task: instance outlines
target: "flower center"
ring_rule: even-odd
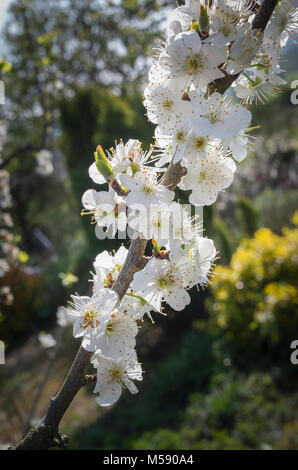
[[[103,211],[101,207],[102,206],[97,206],[96,209],[95,213],[96,219],[100,220],[102,218],[108,215],[108,212],[107,211]]]
[[[185,142],[187,133],[186,131],[179,131],[176,136],[176,140],[179,142]]]
[[[144,185],[142,189],[143,192],[148,195],[153,194],[155,193],[155,189],[151,186],[147,184],[148,185]]]
[[[259,85],[260,83],[261,85],[262,79],[260,77],[256,77],[256,79],[254,80],[250,80],[247,85],[248,89],[254,88],[255,87]]]
[[[186,70],[192,73],[196,72],[197,70],[202,68],[203,67],[202,60],[200,54],[197,54],[191,57],[188,57],[188,59],[186,63]]]
[[[219,30],[219,32],[221,32],[222,33],[224,37],[228,37],[231,31],[231,28],[229,24],[226,23],[225,22]]]
[[[164,278],[160,278],[159,280],[158,278],[158,283],[159,287],[164,288],[168,285],[168,280]]]
[[[207,176],[207,172],[203,170],[203,171],[200,172],[200,178],[198,183],[200,184],[201,183],[205,180]]]
[[[121,368],[114,367],[114,368],[110,370],[110,377],[112,381],[116,381],[121,384],[123,383],[123,370],[119,369]]]
[[[207,116],[205,117],[208,117],[209,121],[213,124],[220,121],[219,116],[216,112],[209,112],[211,113]]]
[[[285,29],[286,29],[288,20],[287,21],[287,17],[286,17],[282,19],[280,25],[280,29],[282,33]]]
[[[205,148],[206,142],[206,140],[202,137],[198,137],[200,138],[194,138],[193,143],[194,148],[199,151]]]
[[[166,99],[163,103],[163,108],[167,110],[171,110],[174,102],[172,100]]]
[[[198,31],[200,30],[199,22],[197,21],[193,18],[192,17],[192,22],[190,26],[189,25],[189,30],[193,30]]]
[[[169,286],[174,283],[174,280],[170,273],[166,273],[165,275],[159,278],[157,282],[158,286],[162,289],[166,289]]]
[[[131,163],[130,167],[132,171],[134,177],[135,173],[136,173],[140,170],[140,166],[136,163]]]
[[[115,329],[115,323],[113,322],[109,322],[106,326],[106,334],[112,334]]]
[[[96,319],[96,312],[93,311],[89,305],[89,308],[88,306],[84,315],[83,320],[81,324],[81,327],[84,328],[97,326],[99,322],[97,320],[95,325],[95,323],[94,323]]]

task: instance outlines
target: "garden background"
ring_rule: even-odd
[[[50,396],[55,393],[66,375],[79,343],[72,338],[71,328],[57,326],[56,313],[74,291],[82,295],[90,293],[89,272],[96,254],[119,247],[122,241],[97,239],[88,219],[80,216],[82,193],[94,185],[87,175],[95,147],[111,148],[116,140],[140,139],[147,149],[152,141],[153,127],[146,119],[142,96],[152,51],[173,1],[113,0],[12,0],[3,21],[0,56],[0,79],[5,83],[6,101],[0,108],[0,119],[6,123],[6,137],[0,131],[0,195],[1,199],[0,258],[8,261],[8,267],[0,263],[0,338],[6,345],[6,365],[0,365],[0,444],[3,448],[21,437],[28,427],[42,416]],[[167,317],[154,314],[154,325],[146,319],[138,337],[137,349],[146,374],[136,397],[125,393],[115,406],[104,409],[95,404],[91,384],[81,390],[63,419],[61,431],[71,435],[70,449],[298,449],[298,366],[290,362],[292,340],[298,340],[297,275],[298,251],[297,172],[297,109],[291,101],[291,83],[298,78],[297,52],[291,40],[285,50],[283,66],[288,84],[266,104],[252,107],[254,123],[262,126],[254,132],[254,147],[238,168],[233,184],[227,192],[219,194],[216,204],[204,210],[205,233],[214,239],[220,256],[211,286],[204,291],[192,291],[192,304],[181,313],[167,308]],[[56,340],[55,346],[45,348],[39,339],[41,331],[51,333]]]

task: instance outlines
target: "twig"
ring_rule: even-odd
[[[276,6],[278,2],[278,0],[264,0],[261,5],[259,9],[257,14],[256,14],[252,23],[252,29],[257,29],[263,31],[264,31]]]
[[[277,4],[279,0],[264,0],[261,6],[255,16],[252,23],[252,29],[257,29],[263,32],[264,31]],[[226,72],[223,69],[224,77],[217,79],[213,81],[208,85],[208,89],[207,94],[208,96],[216,91],[222,94],[230,87],[235,80],[239,77],[240,73],[234,75],[230,75]]]
[[[111,182],[109,182],[110,187],[120,196],[124,197],[128,195],[129,191],[122,188],[120,184],[119,183],[115,177]]]

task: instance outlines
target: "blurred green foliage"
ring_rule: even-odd
[[[22,337],[25,329],[27,336],[34,331],[34,313],[40,310],[42,306],[42,280],[40,275],[36,274],[27,274],[21,269],[16,269],[11,271],[4,277],[4,282],[11,287],[14,300],[14,306],[13,311],[9,305],[2,305],[0,319],[1,339],[6,341],[9,346],[13,344],[15,348],[19,343],[18,339]]]
[[[298,193],[297,189],[272,189],[266,188],[255,200],[255,202],[259,216],[259,222],[260,226],[270,227],[274,233],[281,233],[281,229],[288,224],[291,217],[297,207]]]
[[[255,367],[255,361],[264,367],[275,364],[283,365],[285,374],[291,368],[288,350],[298,323],[298,292],[296,286],[298,254],[298,228],[284,228],[281,236],[273,233],[269,228],[258,229],[252,239],[243,239],[233,255],[229,266],[217,266],[211,288],[211,296],[208,301],[211,318],[211,322],[224,332],[222,336],[234,361],[243,366],[248,363],[248,358],[253,360],[252,366]]]
[[[241,232],[242,236],[252,236],[256,230],[258,226],[258,212],[253,202],[249,198],[243,197],[239,197],[236,203],[236,208],[235,210],[239,228]]]
[[[297,395],[283,395],[279,393],[272,377],[268,374],[257,373],[246,376],[229,372],[217,374],[213,376],[208,394],[198,393],[191,394],[188,405],[179,428],[175,430],[163,428],[153,432],[147,432],[133,442],[133,449],[154,449],[169,450],[173,449],[210,450],[236,450],[251,449],[296,448],[298,444],[297,433],[298,426]]]
[[[81,428],[74,435],[71,444],[72,448],[95,448],[126,449],[132,447],[134,440],[138,439],[140,433],[166,425],[175,426],[181,419],[183,415],[183,410],[187,402],[189,390],[198,389],[202,391],[207,391],[210,378],[216,367],[216,363],[212,343],[212,336],[206,333],[200,333],[193,330],[185,334],[178,347],[158,365],[153,372],[148,368],[149,377],[145,373],[144,382],[139,386],[140,392],[138,396],[125,395],[118,406],[102,417],[95,425]]]

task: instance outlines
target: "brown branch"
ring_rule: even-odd
[[[129,191],[122,188],[120,184],[119,183],[116,178],[113,178],[112,180],[108,182],[108,183],[113,190],[120,196],[124,197],[128,195]]]
[[[278,0],[264,0],[261,5],[259,9],[257,14],[256,14],[252,23],[252,29],[257,29],[262,31],[262,33],[265,29],[276,6],[278,2]]]
[[[174,164],[171,162],[164,176],[161,181],[161,183],[169,189],[172,190],[175,188],[180,181],[182,177],[186,175],[187,171],[186,168],[182,167],[179,162]]]
[[[233,75],[228,74],[225,70],[222,70],[225,76],[214,80],[208,85],[208,90],[207,95],[209,96],[215,92],[222,94],[230,87],[235,80],[239,77],[240,73]]]
[[[144,267],[143,261],[142,261],[147,243],[147,239],[137,238],[132,241],[125,262],[117,279],[112,289],[122,298],[126,292],[130,284],[133,279],[133,275]]]
[[[257,12],[252,23],[252,29],[257,29],[263,32],[264,31],[277,4],[278,0],[264,0],[261,6]],[[239,77],[240,73],[234,75],[230,75],[223,70],[221,70],[225,76],[221,78],[215,80],[211,82],[208,86],[207,94],[208,96],[215,92],[215,91],[222,94],[230,87],[235,80]]]

